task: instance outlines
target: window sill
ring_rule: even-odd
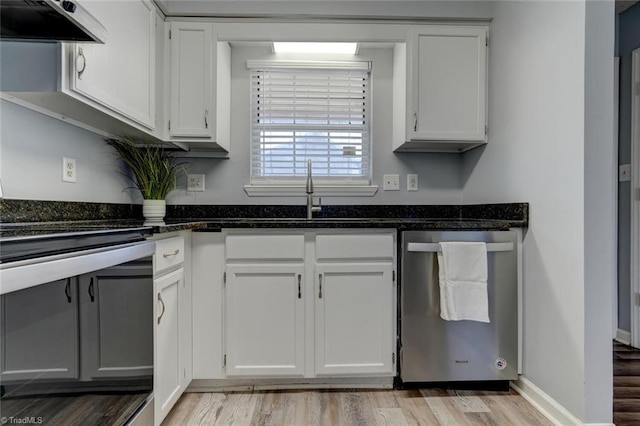
[[[356,196],[369,197],[373,196],[378,192],[378,185],[355,185],[351,186],[341,185],[314,185],[314,190],[313,195],[318,197],[325,196]],[[244,190],[250,197],[269,196],[281,196],[302,197],[306,196],[306,190],[305,186],[293,185],[289,186],[281,185],[245,185]]]

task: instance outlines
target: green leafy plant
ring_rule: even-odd
[[[184,163],[176,163],[175,159],[161,147],[147,140],[122,137],[117,139],[111,138],[105,139],[106,143],[114,148],[118,156],[132,171],[135,185],[141,192],[144,199],[153,200],[164,200],[170,191],[174,190],[176,177],[179,171],[183,170]]]

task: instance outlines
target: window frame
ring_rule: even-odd
[[[320,196],[324,195],[333,196],[373,196],[377,192],[378,186],[372,185],[373,139],[372,111],[373,99],[373,75],[371,61],[327,61],[265,60],[247,60],[247,66],[250,70],[264,68],[293,70],[294,69],[309,69],[318,70],[327,69],[348,70],[353,69],[368,70],[369,74],[368,91],[368,110],[366,114],[368,122],[367,141],[363,141],[363,150],[365,142],[368,153],[368,161],[366,165],[366,176],[349,177],[345,176],[334,177],[326,176],[314,176],[314,194]],[[249,90],[250,130],[250,183],[244,186],[246,193],[251,196],[292,196],[305,195],[306,176],[253,176],[254,149],[253,132],[254,131],[252,90],[251,86]],[[253,80],[249,77],[249,86]]]

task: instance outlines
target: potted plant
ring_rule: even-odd
[[[144,226],[155,226],[164,225],[164,218],[166,211],[166,197],[175,187],[177,172],[182,169],[183,163],[176,163],[170,153],[165,152],[164,148],[147,140],[139,140],[132,138],[107,138],[106,143],[114,148],[118,156],[130,169],[133,175],[132,181],[137,189],[141,192],[143,199],[143,215],[145,219]]]

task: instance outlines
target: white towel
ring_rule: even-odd
[[[450,321],[467,320],[489,323],[487,283],[488,272],[486,243],[482,242],[441,242],[438,255],[440,290],[440,315],[442,319]]]

